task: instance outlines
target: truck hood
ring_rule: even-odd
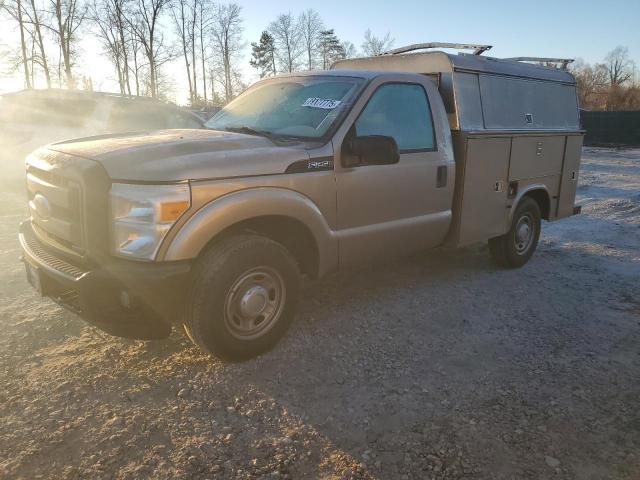
[[[308,160],[309,156],[303,145],[281,146],[264,137],[229,132],[200,129],[174,129],[116,135],[88,137],[55,143],[47,146],[47,150],[90,159],[101,163],[111,178],[115,180],[142,181],[174,181],[260,175],[284,173],[289,165],[300,160]]]

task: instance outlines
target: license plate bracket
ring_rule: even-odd
[[[42,278],[40,270],[37,266],[33,265],[27,261],[25,261],[26,275],[29,283],[42,297],[43,293]]]

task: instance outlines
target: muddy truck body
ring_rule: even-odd
[[[28,278],[36,289],[111,334],[136,338],[162,338],[180,326],[201,349],[227,359],[245,359],[270,349],[283,335],[294,316],[302,278],[316,279],[334,271],[439,246],[457,247],[487,241],[492,258],[502,267],[515,268],[527,262],[536,248],[542,220],[554,221],[580,212],[574,205],[583,134],[580,129],[575,80],[566,70],[480,55],[482,48],[469,55],[417,50],[434,45],[422,45],[375,57],[340,61],[328,71],[297,73],[259,81],[215,115],[203,129],[168,130],[86,138],[47,145],[28,156],[26,163],[30,218],[20,226],[20,239]]]

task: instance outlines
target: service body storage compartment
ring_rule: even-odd
[[[453,222],[448,238],[448,245],[462,246],[496,237],[508,231],[511,223],[511,212],[524,195],[534,195],[541,206],[543,218],[550,220],[573,215],[583,134],[580,127],[575,80],[567,70],[506,59],[499,59],[478,55],[488,48],[478,48],[475,54],[450,54],[442,52],[405,53],[414,49],[449,45],[421,44],[397,52],[369,58],[344,60],[336,63],[332,68],[349,69],[410,71],[430,76],[437,84],[446,109],[452,134],[456,164],[456,179],[453,212]]]

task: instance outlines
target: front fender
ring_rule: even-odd
[[[338,242],[317,205],[307,197],[290,189],[271,187],[258,187],[229,193],[206,204],[191,216],[180,228],[170,241],[161,260],[168,261],[186,260],[196,258],[207,244],[217,235],[228,228],[245,220],[266,216],[279,216],[290,217],[303,223],[313,235],[318,249],[320,274],[326,273],[337,265],[338,251]]]

